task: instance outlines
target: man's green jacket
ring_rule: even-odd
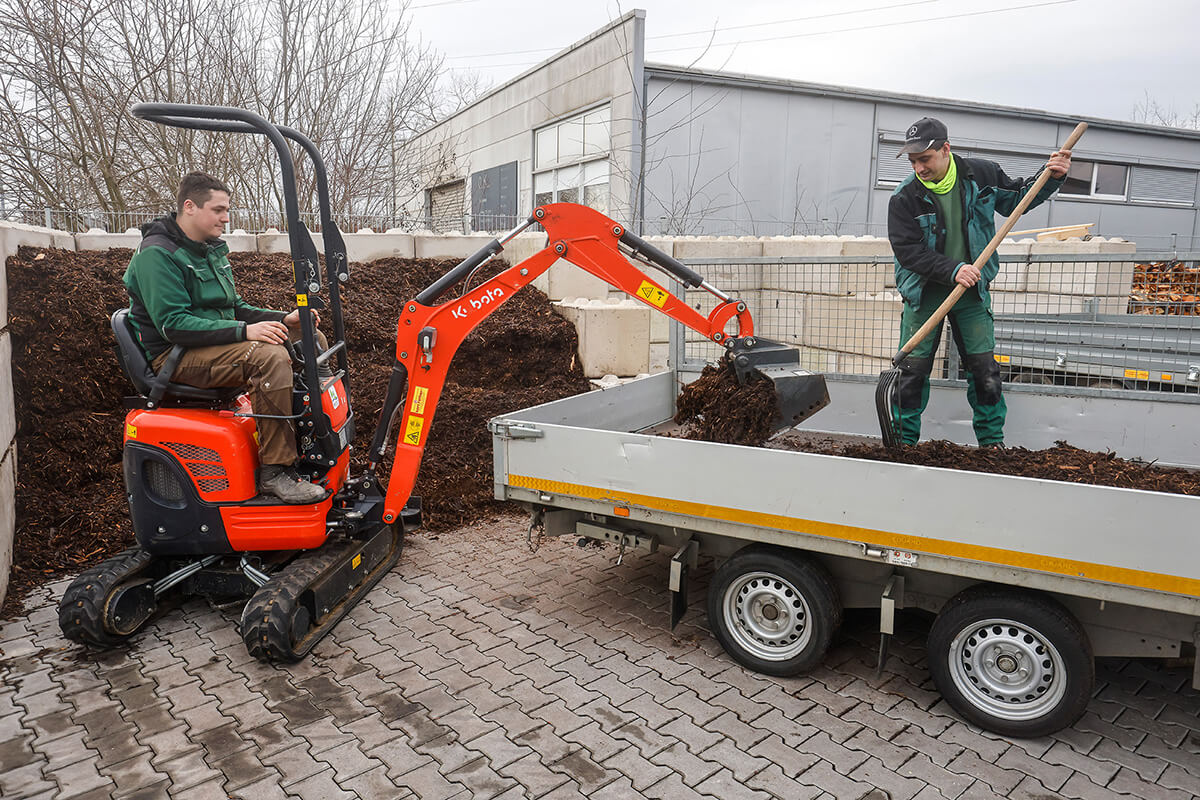
[[[175,344],[191,347],[237,343],[245,340],[247,323],[270,320],[281,321],[286,314],[249,305],[237,294],[228,257],[228,245],[217,238],[203,243],[187,238],[172,215],[156,219],[142,227],[143,239],[124,274],[123,281],[130,295],[130,319],[145,353],[151,361]]]
[[[923,285],[930,280],[951,286],[960,263],[942,254],[946,235],[945,224],[930,190],[919,181],[913,172],[898,186],[889,200],[888,233],[893,252],[897,287],[904,300],[914,307],[919,307]],[[984,250],[995,234],[995,213],[1009,215],[1031,187],[1037,177],[1014,179],[1007,176],[998,164],[987,160],[951,155],[956,160],[957,180],[963,205],[963,222],[971,260]],[[985,305],[990,308],[990,297],[987,287],[999,272],[999,258],[994,252],[981,270],[982,280],[977,284]],[[1033,208],[1048,198],[1062,185],[1064,179],[1051,177],[1029,206]]]

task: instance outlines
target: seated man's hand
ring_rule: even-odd
[[[274,344],[284,344],[288,339],[288,327],[281,322],[273,321],[263,321],[255,323],[248,324],[246,328],[246,340]]]
[[[289,328],[298,329],[300,322],[300,314],[299,309],[293,309],[290,313],[285,316],[283,321]],[[319,313],[314,309],[310,311],[313,318],[313,322],[315,326],[319,326],[320,322]]]

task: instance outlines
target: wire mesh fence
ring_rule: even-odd
[[[1200,253],[1108,253],[1066,254],[1025,252],[1002,255],[999,275],[989,286],[995,326],[995,357],[1007,382],[1097,390],[1146,390],[1188,393],[1200,401]],[[688,260],[713,285],[746,302],[754,319],[756,335],[798,347],[803,368],[832,375],[875,375],[891,366],[890,357],[898,350],[903,301],[895,286],[893,263],[889,255]],[[724,349],[681,326],[676,335],[682,343],[682,367],[693,370],[720,357]],[[933,378],[965,379],[960,356],[952,343],[948,320],[940,332]],[[706,314],[720,301],[706,290],[688,290],[688,301]]]
[[[520,215],[468,214],[435,215],[428,214],[335,214],[334,221],[342,232],[355,232],[367,230],[379,233],[397,230],[403,232],[428,231],[442,233],[500,232],[510,230],[526,218]],[[170,212],[166,209],[113,212],[74,211],[46,208],[6,208],[0,219],[72,233],[81,233],[94,230],[117,233],[140,229],[143,224]],[[230,212],[229,232],[239,230],[249,233],[259,233],[271,230],[286,231],[288,226],[284,214],[280,211],[233,208]],[[320,214],[304,212],[299,214],[300,220],[310,231],[321,232]]]

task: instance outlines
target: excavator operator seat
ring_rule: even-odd
[[[143,399],[150,402],[149,407],[155,407],[161,404],[164,398],[179,406],[210,407],[226,403],[242,392],[241,388],[201,388],[169,381],[171,374],[184,350],[183,346],[175,345],[161,373],[156,374],[147,359],[128,321],[129,308],[120,308],[111,315],[110,322],[116,341],[118,358],[123,370]]]

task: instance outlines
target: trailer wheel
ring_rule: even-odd
[[[833,582],[823,568],[812,562],[775,548],[752,546],[739,551],[717,570],[708,591],[708,615],[714,635],[725,650],[735,661],[757,672],[779,676],[789,676],[811,669],[822,659],[841,620],[842,609]]]
[[[1047,735],[1072,724],[1084,713],[1092,691],[1095,673],[1091,645],[1081,626],[1063,606],[1048,598],[1034,594],[988,587],[977,587],[966,590],[953,598],[936,618],[929,632],[927,654],[934,683],[946,701],[968,721],[1001,735],[1030,738]]]

